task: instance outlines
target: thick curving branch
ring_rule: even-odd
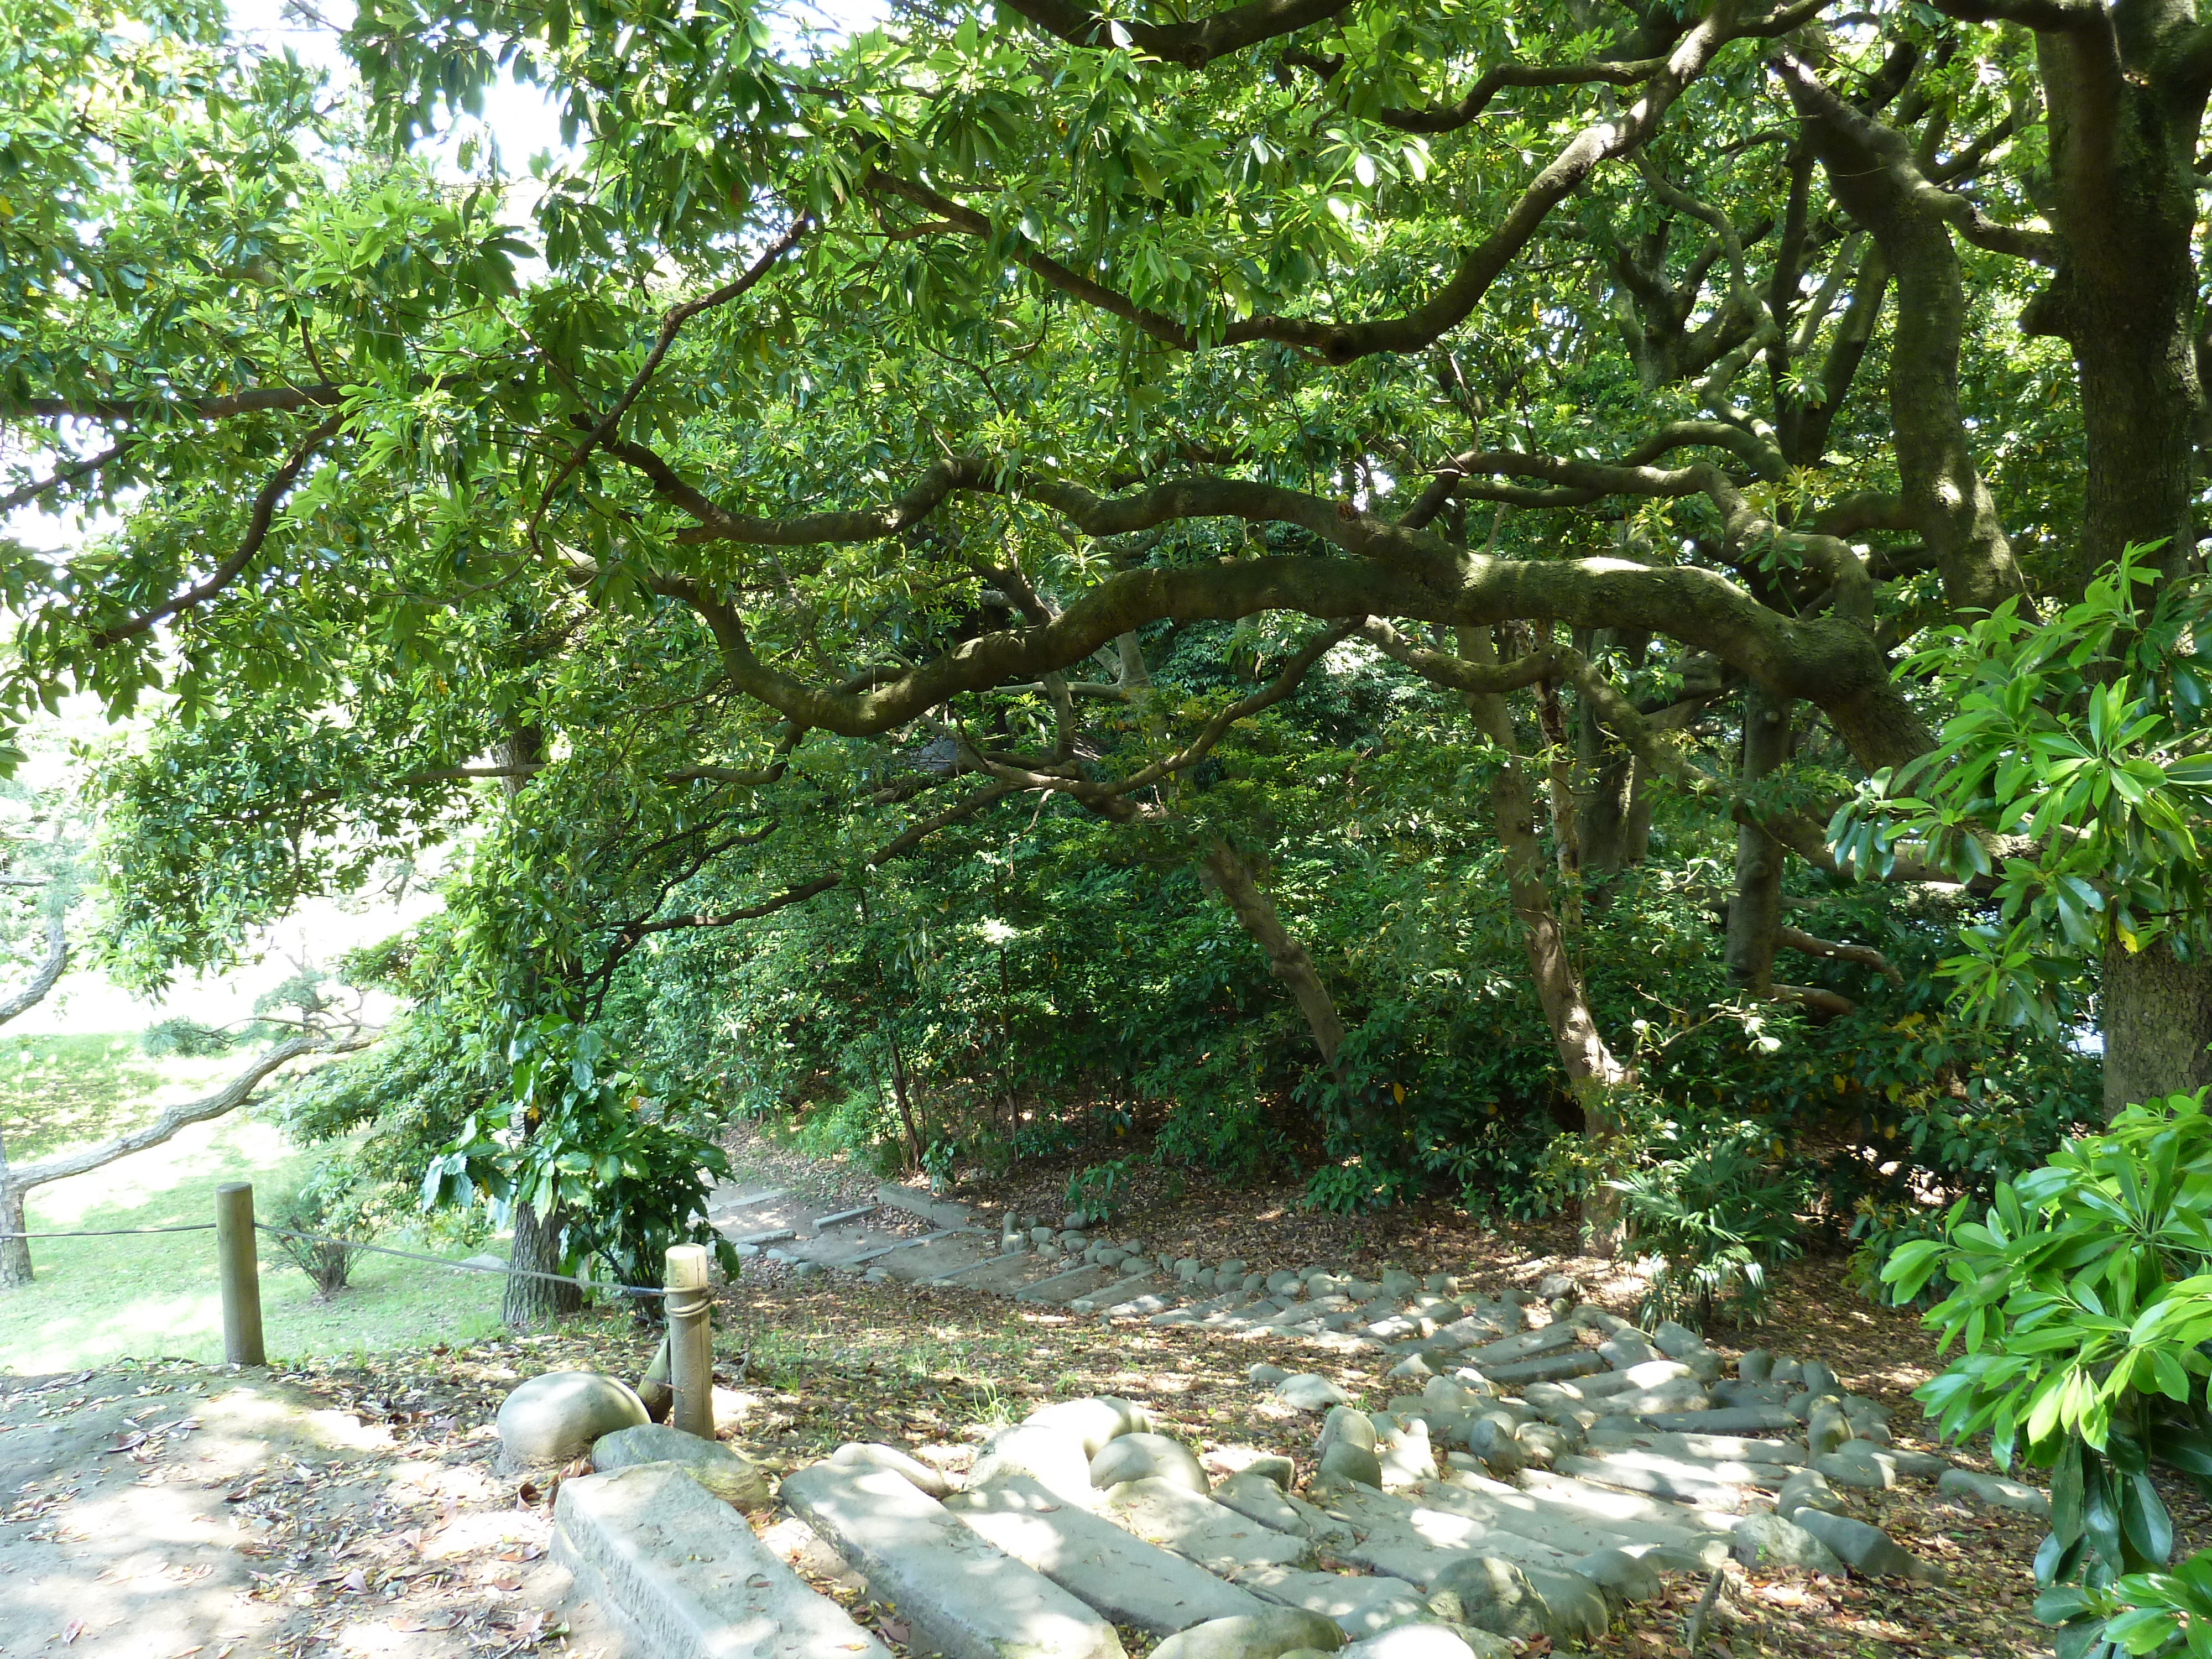
[[[732,689],[775,708],[800,726],[853,736],[872,735],[903,725],[960,694],[1038,680],[1084,660],[1124,633],[1155,620],[1231,620],[1273,609],[1327,619],[1395,615],[1463,627],[1545,617],[1577,627],[1662,632],[1728,662],[1778,692],[1821,706],[1853,751],[1869,766],[1894,765],[1933,746],[1932,734],[1894,684],[1874,636],[1841,599],[1858,566],[1855,555],[1834,570],[1840,601],[1829,615],[1784,617],[1717,572],[1696,566],[1656,567],[1620,559],[1516,560],[1474,553],[1427,530],[1380,520],[1346,504],[1265,483],[1199,477],[1110,497],[1051,477],[1002,477],[974,459],[943,464],[896,509],[761,521],[724,514],[690,485],[662,495],[688,510],[693,501],[719,514],[694,538],[786,545],[804,539],[877,539],[916,520],[915,495],[940,501],[957,485],[980,493],[1022,495],[1090,537],[1119,536],[1176,521],[1216,517],[1299,526],[1352,557],[1279,556],[1194,568],[1125,569],[1111,574],[1047,623],[999,629],[959,642],[935,659],[851,688],[811,685],[757,658],[738,612],[708,586],[672,574],[653,578],[653,590],[691,605],[715,634]],[[1706,481],[1683,483],[1680,494],[1706,486],[1735,508],[1731,522],[1756,533],[1767,524],[1714,467]],[[1474,461],[1543,471],[1585,465],[1507,453]],[[1612,489],[1638,469],[1613,469],[1598,483]],[[659,459],[647,476],[676,478]],[[634,445],[611,449],[628,459]]]
[[[94,474],[125,454],[130,444],[121,442],[98,454],[64,465],[46,478],[27,484],[0,498],[0,516],[11,513],[46,494]]]
[[[1488,69],[1461,97],[1450,102],[1417,108],[1388,107],[1374,111],[1372,119],[1396,130],[1429,136],[1456,131],[1477,120],[1500,91],[1512,88],[1601,83],[1626,87],[1642,83],[1667,65],[1665,57],[1638,59],[1587,62],[1566,64],[1510,63]],[[1282,54],[1285,64],[1310,71],[1326,82],[1334,80],[1344,64],[1294,47]]]
[[[1840,100],[1794,57],[1784,52],[1771,60],[1840,204],[1873,234],[1898,285],[1900,301],[1891,360],[1889,401],[1905,514],[1936,553],[1948,600],[1955,607],[1986,610],[2027,591],[1989,489],[1974,463],[1960,398],[1960,361],[1968,310],[1946,200],[1960,200],[1927,183],[1905,137]]]
[[[652,380],[684,325],[701,313],[733,302],[755,287],[805,235],[811,222],[803,214],[782,235],[773,241],[740,276],[701,296],[672,308],[663,319],[646,359],[614,404],[581,437],[543,489],[529,525],[528,537],[535,546],[539,526],[559,489],[584,465],[594,449],[615,434],[623,416]]]
[[[128,1155],[166,1142],[185,1127],[225,1115],[247,1102],[263,1080],[289,1061],[313,1053],[343,1054],[368,1048],[381,1037],[380,1030],[359,1029],[341,1035],[315,1030],[292,1038],[260,1055],[214,1094],[166,1108],[148,1125],[94,1145],[58,1153],[36,1162],[12,1166],[5,1173],[6,1191],[17,1195],[33,1187],[86,1173]]]
[[[295,412],[342,404],[344,388],[331,383],[307,386],[251,388],[232,393],[198,397],[148,397],[141,398],[39,398],[0,401],[0,419],[17,417],[137,422],[169,414],[180,414],[202,420],[217,420],[259,412]]]
[[[1221,57],[1334,17],[1349,8],[1350,0],[1252,0],[1194,21],[1165,25],[1109,17],[1065,0],[1007,0],[1007,8],[1050,35],[1079,46],[1102,48],[1125,44],[1150,58],[1185,69],[1197,70]]]

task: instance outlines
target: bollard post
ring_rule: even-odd
[[[216,1245],[221,1289],[225,1361],[233,1364],[260,1366],[265,1363],[252,1185],[246,1182],[228,1182],[216,1187]]]
[[[665,1279],[669,1365],[668,1384],[673,1398],[668,1422],[676,1429],[711,1440],[716,1437],[713,1401],[712,1346],[707,1252],[704,1246],[689,1244],[672,1246],[666,1251]]]

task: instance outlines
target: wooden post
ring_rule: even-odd
[[[674,1428],[710,1440],[715,1437],[712,1370],[713,1358],[707,1249],[702,1245],[688,1244],[669,1247],[665,1257],[665,1308],[668,1334],[669,1384],[673,1397],[669,1422]]]
[[[216,1243],[221,1287],[225,1360],[231,1364],[259,1366],[266,1364],[258,1272],[258,1254],[252,1186],[245,1182],[219,1184],[216,1189]]]

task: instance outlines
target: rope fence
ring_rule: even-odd
[[[258,1231],[300,1240],[392,1256],[465,1272],[485,1273],[544,1280],[574,1285],[580,1289],[605,1291],[635,1297],[665,1297],[672,1293],[666,1286],[638,1286],[580,1279],[575,1276],[467,1261],[457,1261],[446,1258],[361,1242],[333,1238],[256,1221]]]
[[[0,1231],[0,1239],[18,1239],[22,1240],[69,1237],[114,1237],[216,1231],[216,1223],[183,1224],[169,1226],[113,1229],[30,1231]]]
[[[256,1232],[462,1271],[548,1281],[628,1297],[665,1298],[668,1333],[638,1391],[656,1420],[665,1415],[678,1428],[713,1438],[711,1306],[707,1250],[695,1243],[671,1246],[666,1253],[666,1284],[658,1286],[629,1285],[499,1264],[451,1259],[259,1222],[253,1215],[252,1184],[234,1182],[216,1188],[216,1219],[210,1223],[129,1228],[0,1231],[0,1240],[143,1236],[211,1231],[216,1233],[226,1362],[234,1364],[264,1365]]]

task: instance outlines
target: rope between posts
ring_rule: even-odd
[[[581,1279],[571,1275],[463,1261],[358,1242],[338,1239],[255,1221],[257,1230],[274,1235],[396,1257],[453,1269],[541,1279],[573,1285],[580,1290],[597,1290],[637,1297],[662,1297],[671,1293],[665,1287],[634,1286]]]
[[[0,1239],[43,1239],[65,1237],[109,1237],[177,1233],[216,1230],[216,1224],[208,1223],[155,1227],[94,1230],[76,1230],[46,1231],[0,1231]]]

